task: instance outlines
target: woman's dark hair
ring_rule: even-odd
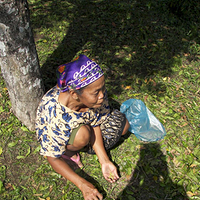
[[[79,89],[75,90],[75,92],[79,95],[80,95],[84,92],[83,91],[86,87],[87,86],[83,87]]]

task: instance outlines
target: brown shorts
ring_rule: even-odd
[[[73,144],[75,137],[77,133],[81,126],[85,125],[84,124],[80,124],[77,128],[73,129],[69,139],[68,144]]]

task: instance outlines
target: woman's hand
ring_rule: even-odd
[[[111,183],[112,183],[116,182],[119,178],[117,171],[117,169],[114,164],[110,161],[103,163],[102,166],[102,172],[105,179]]]
[[[99,193],[99,192],[91,183],[87,182],[83,184],[82,183],[81,189],[84,199],[85,200],[103,200],[103,198],[102,194]]]
[[[67,163],[62,159],[51,157],[47,157],[48,162],[49,162],[55,171],[60,174],[68,180],[75,184],[81,191],[85,200],[102,200],[103,198],[103,197],[93,185],[83,178],[81,177],[73,171]]]

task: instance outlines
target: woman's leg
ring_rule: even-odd
[[[66,150],[65,155],[74,159],[75,160],[77,160],[77,152],[84,148],[89,142],[91,137],[91,127],[87,125],[82,125],[78,130],[76,134],[72,144],[70,144],[66,145]],[[84,166],[83,165],[81,161],[79,159],[77,164],[80,168]]]
[[[66,146],[66,150],[70,152],[75,152],[75,153],[80,150],[88,144],[90,140],[91,134],[92,131],[90,126],[88,125],[82,125],[77,132],[73,142],[73,144],[69,144]]]
[[[126,123],[122,133],[122,135],[125,135],[127,133],[130,126],[130,125],[127,119],[126,118]]]
[[[129,126],[130,126],[128,121],[126,118],[125,114],[124,114],[117,110],[115,110],[111,113],[110,117],[105,120],[100,126],[100,127],[102,134],[104,145],[106,150],[110,149],[118,142],[120,138],[128,132]],[[89,145],[88,153],[93,154],[95,153],[91,146]]]

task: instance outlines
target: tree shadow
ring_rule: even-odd
[[[142,144],[140,150],[140,158],[130,180],[129,184],[127,186],[120,194],[117,199],[119,200],[124,199],[134,199],[138,200],[151,199],[159,200],[163,199],[182,200],[187,200],[189,199],[183,187],[173,182],[170,177],[167,165],[166,158],[163,154],[158,143],[151,143],[147,144]]]
[[[68,62],[74,58],[79,52],[84,53],[98,62],[104,70],[107,78],[107,84],[113,85],[111,93],[116,94],[120,94],[123,90],[122,85],[132,85],[134,91],[134,87],[136,78],[145,79],[155,77],[158,73],[165,77],[172,75],[172,67],[175,64],[181,64],[177,58],[188,52],[189,39],[198,37],[194,34],[189,37],[187,33],[191,30],[191,22],[183,21],[168,11],[167,6],[167,0],[133,0],[112,0],[108,2],[103,0],[73,0],[63,1],[59,0],[57,1],[44,1],[39,4],[48,5],[48,15],[56,16],[56,20],[63,20],[65,19],[70,21],[70,25],[63,40],[42,66],[42,73],[47,90],[53,86],[56,78],[55,73],[56,68],[61,64]],[[153,92],[158,94],[161,90],[165,92],[165,87],[160,83]],[[51,21],[46,20],[44,24],[38,24],[38,26],[51,26]],[[52,19],[44,14],[43,18]],[[146,89],[151,91],[151,88]]]

